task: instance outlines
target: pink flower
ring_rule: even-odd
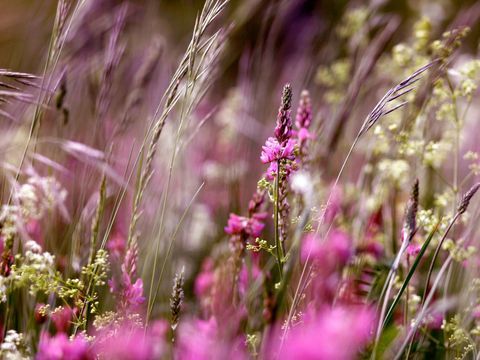
[[[283,145],[279,144],[278,140],[270,136],[266,141],[265,145],[262,148],[262,152],[260,158],[263,163],[268,163],[275,162],[282,159],[287,159],[294,160],[294,153],[295,141],[292,139],[288,139]]]
[[[301,257],[302,261],[306,261],[308,257],[311,260],[317,261],[322,265],[330,264],[336,266],[341,266],[345,265],[353,254],[350,237],[344,232],[340,230],[332,230],[329,235],[326,241],[322,242],[314,234],[308,234],[304,239],[301,250]]]
[[[43,333],[40,340],[38,350],[36,357],[36,360],[86,360],[95,359],[91,351],[88,343],[83,336],[76,336],[73,340],[69,340],[65,333],[59,333],[52,337],[45,333]]]
[[[265,225],[263,221],[266,219],[266,213],[256,213],[250,218],[245,217],[241,216],[231,213],[226,227],[224,229],[227,234],[232,235],[240,235],[244,234],[255,238],[260,236],[263,229],[264,229]]]
[[[124,308],[136,309],[142,304],[144,303],[145,299],[143,295],[143,281],[139,278],[133,283],[130,275],[126,272],[122,270],[121,281],[120,285],[113,277],[109,282],[110,292],[120,294],[120,299]]]
[[[213,263],[211,259],[207,259],[202,266],[202,270],[197,276],[195,280],[194,290],[196,296],[200,298],[207,294],[210,290],[213,284],[214,280]]]
[[[359,249],[358,250],[365,253],[372,255],[377,260],[384,255],[384,247],[381,243],[377,241],[372,239],[367,242],[367,244],[366,244]]]
[[[330,359],[343,360],[356,359],[359,352],[367,345],[371,338],[372,334],[372,328],[374,324],[374,312],[365,307],[351,307],[339,306],[334,308],[326,307],[317,315],[304,315],[304,322],[298,325],[291,330],[286,341],[283,346],[279,358],[288,360],[291,359],[300,359],[304,360],[315,359]]]
[[[160,358],[165,349],[165,345],[164,340],[167,329],[165,322],[160,321],[146,331],[142,328],[134,324],[124,323],[117,327],[106,327],[96,334],[96,341],[93,347],[95,353],[105,360],[147,360]]]
[[[249,287],[253,282],[259,279],[260,279],[263,274],[261,270],[257,265],[253,263],[250,272],[246,264],[243,264],[242,268],[239,274],[239,291],[242,295],[246,294]]]
[[[312,119],[312,109],[310,97],[308,90],[303,90],[300,96],[300,100],[295,120],[295,124],[299,129],[303,128],[307,129],[310,127]]]
[[[125,238],[121,235],[117,233],[116,232],[109,240],[107,244],[107,249],[109,250],[109,254],[113,260],[118,261],[120,260],[125,253],[126,245]]]
[[[444,317],[442,313],[437,311],[430,314],[429,315],[425,320],[426,325],[429,329],[433,330],[437,330],[441,329],[443,322]]]
[[[62,332],[66,333],[70,327],[71,321],[74,314],[74,310],[72,308],[68,307],[61,307],[52,312],[51,315],[52,322],[53,322],[57,331],[58,332]]]
[[[303,128],[299,128],[301,129],[297,132],[297,136],[300,142],[301,143],[305,142],[305,141],[313,138],[313,137],[308,130],[309,129]]]
[[[178,345],[176,349],[176,358],[184,360],[196,360],[225,359],[234,360],[247,359],[245,352],[245,343],[244,339],[236,338],[229,338],[227,334],[220,331],[217,321],[213,317],[208,320],[203,320],[197,319],[186,321],[181,324],[178,333]]]
[[[143,282],[141,278],[138,278],[133,284],[129,282],[125,288],[124,290],[125,298],[133,308],[135,308],[144,303],[145,299],[143,295]]]
[[[417,256],[421,249],[421,246],[417,244],[410,243],[407,248],[407,254],[411,256]]]
[[[335,218],[337,214],[341,211],[342,199],[343,197],[342,190],[339,186],[335,186],[330,189],[330,199],[329,204],[326,210],[325,211],[325,222],[328,223],[332,222]]]

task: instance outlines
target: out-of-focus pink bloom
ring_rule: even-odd
[[[256,213],[250,218],[245,217],[241,216],[231,213],[226,227],[224,229],[227,234],[232,235],[240,235],[244,234],[255,238],[260,236],[262,231],[265,226],[263,222],[266,218],[266,213]]]
[[[295,142],[292,138],[287,140],[284,145],[280,144],[277,139],[270,137],[266,140],[265,144],[262,148],[262,152],[260,158],[263,163],[268,163],[283,159],[287,159],[294,160],[294,152]]]
[[[308,129],[304,128],[301,128],[296,134],[300,143],[306,142],[305,141],[313,138],[313,137],[310,133]]]
[[[476,306],[473,310],[472,312],[472,316],[477,320],[480,320],[480,306]]]
[[[143,295],[143,282],[141,278],[139,278],[133,283],[128,283],[124,290],[125,298],[129,303],[134,308],[144,303],[145,299]]]
[[[69,307],[60,307],[62,308],[58,308],[51,313],[51,318],[57,331],[58,332],[62,332],[66,333],[70,327],[72,318],[74,314],[75,310]]]
[[[165,335],[168,328],[164,320],[155,324],[145,332],[144,329],[133,324],[125,323],[116,328],[112,328],[108,327],[96,334],[96,341],[93,347],[94,352],[102,359],[109,360],[147,360],[160,358],[165,349]]]
[[[59,333],[52,337],[50,337],[47,333],[43,333],[40,340],[37,354],[35,358],[37,360],[86,360],[95,359],[91,351],[88,343],[83,336],[76,336],[73,340],[69,340],[65,333]]]
[[[251,274],[246,264],[243,264],[241,271],[240,269],[239,278],[239,291],[241,295],[244,295],[253,281],[255,281],[260,278],[263,274],[260,268],[254,262],[251,267]]]
[[[299,129],[303,128],[307,129],[310,127],[312,119],[312,110],[310,96],[308,90],[303,90],[300,96],[300,100],[295,120],[295,124]]]
[[[443,318],[444,320],[443,314],[440,312],[434,312],[427,317],[425,322],[427,327],[432,330],[437,330],[441,329],[443,322]]]
[[[214,280],[213,263],[211,259],[207,259],[202,266],[202,270],[196,278],[194,287],[195,295],[200,298],[206,295],[210,290],[213,284]]]
[[[112,293],[120,294],[120,299],[122,306],[126,309],[135,309],[139,306],[144,303],[145,299],[143,295],[143,281],[139,277],[133,284],[131,278],[129,274],[122,270],[121,281],[119,285],[116,280],[112,278],[108,283]]]
[[[107,244],[107,248],[109,252],[111,259],[115,261],[118,261],[124,256],[125,252],[126,245],[125,238],[121,235],[119,233],[115,233],[109,240]]]
[[[378,259],[383,256],[384,252],[384,246],[379,242],[374,240],[370,240],[365,245],[358,249],[360,251],[371,255],[376,259]]]
[[[407,250],[407,254],[411,256],[417,256],[421,249],[421,247],[420,245],[411,243],[411,244],[408,245]]]
[[[178,345],[176,349],[176,358],[184,360],[218,360],[223,359],[236,360],[247,359],[246,355],[245,342],[240,339],[229,339],[227,334],[220,331],[216,320],[213,317],[208,320],[201,320],[197,319],[183,322],[180,326],[178,333]]]
[[[340,212],[341,208],[343,195],[342,194],[342,190],[339,186],[335,186],[330,189],[330,199],[329,204],[326,210],[325,211],[325,215],[324,215],[326,223],[330,223],[335,219],[336,215]]]
[[[377,211],[371,214],[370,215],[368,220],[367,229],[365,235],[366,239],[373,239],[379,232],[380,228],[381,228],[383,223],[383,219],[382,208],[380,207]]]
[[[138,248],[135,242],[126,252],[121,268],[120,276],[115,276],[107,282],[109,283],[110,290],[118,299],[121,307],[123,311],[135,311],[140,305],[144,303],[145,299],[143,296],[143,282],[141,278],[136,278],[136,272],[138,256]]]
[[[304,322],[298,325],[291,330],[282,348],[279,358],[289,360],[289,359],[316,360],[328,360],[332,359],[341,360],[357,359],[359,353],[368,343],[371,339],[372,335],[372,327],[374,324],[374,313],[370,309],[363,307],[348,307],[341,306],[333,308],[327,307],[320,311],[318,315],[309,316],[305,316]],[[271,350],[272,354],[278,346],[278,344]]]
[[[304,239],[301,250],[301,257],[302,261],[306,261],[308,257],[310,260],[317,261],[321,264],[329,264],[341,266],[345,265],[353,254],[352,246],[350,237],[344,232],[340,230],[332,230],[329,235],[326,241],[323,242],[314,235],[309,233]]]

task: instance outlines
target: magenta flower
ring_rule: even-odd
[[[107,249],[109,250],[109,254],[112,260],[116,261],[120,261],[120,259],[124,256],[126,248],[126,242],[124,237],[118,233],[116,233],[111,237],[107,243]]]
[[[298,139],[300,142],[301,143],[305,142],[305,141],[313,138],[313,137],[309,131],[309,130],[305,128],[301,128],[296,134]]]
[[[238,338],[229,339],[227,334],[221,331],[217,322],[213,316],[208,320],[203,320],[197,319],[185,321],[180,327],[178,333],[179,339],[175,358],[185,360],[196,360],[225,359],[234,360],[247,359],[245,352],[246,348],[244,339]]]
[[[213,263],[210,258],[203,263],[201,272],[197,276],[195,280],[194,290],[195,294],[198,298],[201,298],[208,294],[214,282],[214,278]]]
[[[164,321],[159,321],[145,331],[145,329],[130,323],[126,322],[117,327],[106,327],[96,334],[96,341],[93,347],[95,354],[100,355],[100,359],[109,360],[147,360],[160,358],[165,349],[165,335],[168,327]]]
[[[224,229],[227,234],[232,235],[244,235],[251,236],[255,238],[260,236],[263,229],[264,229],[265,225],[263,221],[266,219],[267,213],[256,213],[250,218],[245,217],[241,216],[231,213],[226,227]]]
[[[57,309],[51,313],[51,318],[57,331],[57,332],[61,332],[66,333],[70,327],[71,321],[74,314],[74,310],[72,308],[68,307],[62,307]]]
[[[303,90],[300,96],[300,100],[296,115],[295,124],[299,130],[303,128],[307,129],[310,127],[312,119],[312,110],[309,92],[307,90]]]
[[[316,315],[305,315],[302,323],[293,328],[288,335],[288,337],[282,348],[279,358],[288,360],[292,359],[315,360],[330,359],[343,360],[356,359],[360,351],[367,345],[371,338],[374,321],[374,314],[369,308],[363,307],[348,307],[341,306],[333,308],[326,307]]]
[[[46,333],[43,333],[40,340],[37,354],[35,360],[90,360],[95,358],[92,353],[89,345],[83,336],[76,336],[73,340],[69,340],[65,333],[59,333],[52,337]]]
[[[250,285],[261,278],[263,274],[259,266],[254,263],[253,262],[250,271],[245,263],[242,268],[239,274],[238,285],[239,283],[239,291],[242,295],[246,295]]]
[[[407,250],[407,254],[411,256],[417,256],[421,249],[421,247],[420,245],[411,243],[411,244],[408,245]]]
[[[350,237],[344,232],[340,230],[332,230],[329,235],[326,241],[322,241],[312,234],[308,234],[304,239],[301,250],[301,257],[302,261],[306,261],[308,257],[311,260],[316,261],[323,267],[329,265],[333,267],[342,266],[346,264],[353,254]]]
[[[143,282],[141,278],[139,278],[133,283],[130,282],[130,278],[128,278],[128,282],[125,287],[124,292],[124,296],[125,298],[132,307],[135,308],[139,306],[144,303],[145,299],[143,295]]]
[[[145,298],[143,295],[143,281],[139,277],[133,284],[131,277],[127,272],[122,270],[121,281],[120,285],[113,277],[108,283],[112,293],[120,294],[120,299],[122,306],[126,309],[135,309],[145,302]]]
[[[293,139],[289,139],[283,144],[279,144],[278,140],[270,136],[266,141],[265,145],[262,148],[262,152],[260,158],[263,163],[268,163],[275,162],[282,159],[294,160],[294,152],[295,142]]]

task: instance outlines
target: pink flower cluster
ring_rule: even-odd
[[[39,345],[38,352],[36,356],[36,360],[93,360],[95,358],[86,339],[82,336],[76,336],[70,341],[65,333],[59,333],[54,336],[51,336],[46,333],[42,333]]]
[[[362,306],[338,306],[336,307],[325,307],[317,315],[309,314],[304,315],[302,323],[296,326],[291,330],[287,339],[283,345],[279,358],[287,360],[294,359],[312,360],[316,359],[325,360],[329,359],[344,360],[356,359],[360,350],[369,343],[372,337],[372,327],[374,323],[374,312],[369,308]]]
[[[270,137],[266,141],[265,145],[262,147],[262,151],[260,159],[264,164],[279,161],[277,160],[285,159],[294,160],[294,154],[295,140],[289,138],[284,144],[280,144],[276,138]]]
[[[231,213],[226,227],[224,229],[227,234],[231,235],[235,235],[250,236],[254,238],[259,237],[261,233],[265,226],[264,222],[267,216],[267,213],[257,213],[253,214],[250,218],[238,215]]]
[[[136,271],[138,252],[137,247],[134,243],[126,252],[123,262],[120,267],[120,274],[111,278],[108,282],[111,292],[116,295],[120,303],[120,307],[125,311],[133,311],[138,309],[138,307],[144,303],[145,299],[143,295],[143,282],[141,278],[136,278]],[[115,238],[115,242],[111,241],[109,244],[109,249],[117,261],[118,261],[121,256],[122,251],[121,241]]]

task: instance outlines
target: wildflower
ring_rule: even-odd
[[[126,244],[125,243],[125,238],[121,235],[117,233],[112,236],[109,240],[107,244],[107,248],[112,259],[112,260],[119,261],[125,253]]]
[[[239,286],[239,291],[242,295],[246,295],[250,285],[253,281],[257,281],[261,278],[263,274],[257,264],[252,263],[251,270],[249,270],[246,264],[243,264],[242,268],[239,274],[238,284]]]
[[[312,119],[312,114],[311,103],[309,93],[307,90],[303,90],[300,97],[300,101],[298,106],[295,124],[298,129],[296,136],[298,140],[299,146],[299,154],[301,162],[305,162],[307,155],[307,146],[306,141],[313,138],[313,137],[309,131]]]
[[[48,308],[48,306],[42,303],[37,303],[35,307],[34,314],[35,321],[39,324],[43,324],[46,321],[48,317],[48,312],[47,314]]]
[[[134,279],[136,276],[136,271],[138,255],[138,247],[135,241],[126,252],[123,263],[121,266],[121,271],[120,278],[113,277],[109,282],[110,291],[118,296],[122,310],[127,311],[136,310],[140,305],[144,303],[145,299],[143,295],[143,282],[141,278]]]
[[[41,336],[36,360],[87,360],[95,358],[91,352],[89,344],[83,336],[76,336],[70,341],[65,333],[59,333],[52,337],[44,332]]]
[[[215,318],[211,317],[209,320],[194,319],[184,322],[180,327],[178,343],[176,350],[176,358],[184,360],[230,359],[235,360],[246,359],[245,348],[244,341],[235,337],[231,338],[227,333],[222,333],[219,324]]]
[[[245,235],[250,236],[255,238],[260,236],[262,231],[265,226],[263,222],[266,218],[266,213],[259,213],[253,214],[251,218],[241,216],[231,213],[226,227],[224,229],[227,234],[232,235]]]
[[[284,143],[291,137],[292,127],[292,122],[290,113],[292,94],[292,90],[290,84],[286,84],[283,89],[281,101],[281,106],[280,106],[277,118],[277,124],[274,132],[277,139],[279,143]]]
[[[60,334],[60,332],[67,333],[68,330],[70,326],[72,318],[74,314],[75,310],[69,307],[64,307],[63,306],[56,308],[51,314],[51,318],[53,323],[54,323],[56,329]]]
[[[119,324],[113,324],[102,329],[96,334],[93,349],[96,354],[100,355],[100,358],[106,360],[146,360],[161,358],[165,348],[164,339],[167,327],[165,322],[158,322],[146,330],[134,323],[125,321]]]
[[[308,234],[303,241],[301,251],[301,257],[302,261],[307,261],[307,258],[317,262],[323,266],[330,264],[334,266],[346,264],[352,255],[351,240],[347,234],[340,230],[332,230],[329,235],[328,239],[324,242],[321,242],[314,234]]]
[[[421,246],[417,244],[409,244],[406,251],[409,256],[417,256],[421,249]]]
[[[337,214],[341,211],[341,207],[343,195],[342,190],[339,186],[336,186],[331,188],[330,193],[330,202],[326,210],[325,211],[325,215],[324,215],[326,223],[331,223],[335,218]]]
[[[302,323],[290,330],[289,336],[283,346],[279,357],[283,359],[330,359],[345,360],[357,358],[359,353],[371,338],[371,332],[374,321],[374,314],[369,308],[363,307],[354,307],[338,306],[333,308],[325,308],[320,311],[318,315],[312,314],[304,315]]]
[[[14,330],[8,330],[2,343],[0,347],[0,358],[10,360],[10,359],[19,360],[26,360],[31,358],[29,350],[26,345],[24,336],[20,333],[18,333]]]
[[[197,297],[201,298],[208,293],[212,286],[214,281],[213,265],[213,261],[211,259],[207,259],[202,266],[202,270],[197,276],[195,280],[194,291]]]
[[[280,144],[276,138],[269,137],[266,142],[264,146],[262,146],[261,161],[266,164],[266,163],[270,163],[285,159],[292,160],[294,159],[294,155],[295,141],[292,139],[288,139],[284,144]]]

